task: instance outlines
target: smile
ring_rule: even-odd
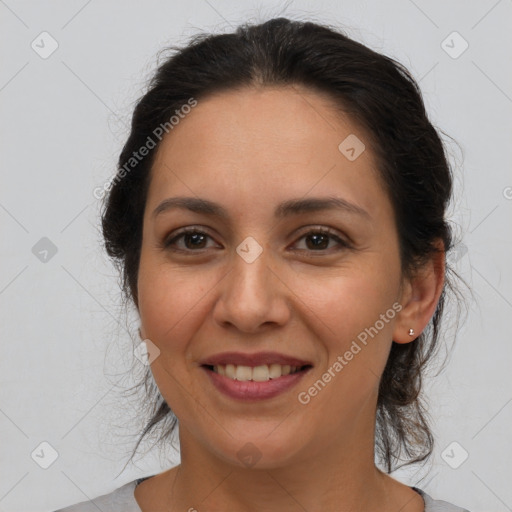
[[[288,375],[293,374],[306,368],[303,365],[302,367],[276,364],[266,365],[262,365],[253,367],[241,365],[228,364],[226,365],[217,365],[209,367],[212,371],[220,375],[225,376],[233,380],[242,381],[249,381],[264,382],[272,379],[276,379]]]

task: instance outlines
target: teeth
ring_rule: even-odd
[[[282,369],[281,365],[277,364],[271,364],[269,367],[269,375],[271,379],[277,378],[281,376],[282,374]]]
[[[235,372],[235,376],[236,380],[243,381],[251,380],[252,378],[252,368],[247,366],[243,366],[239,365],[240,366],[236,366]]]
[[[268,381],[269,379],[269,369],[267,365],[261,365],[263,366],[258,366],[253,368],[252,371],[252,380],[257,381]]]
[[[214,372],[238,381],[251,381],[262,382],[288,375],[297,372],[300,367],[285,365],[275,364],[252,367],[240,365],[226,364],[228,365],[217,365],[212,368]]]
[[[229,364],[225,366],[225,376],[230,377],[228,378],[234,379],[236,378],[235,373],[235,366],[231,364]]]

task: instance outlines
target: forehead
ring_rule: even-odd
[[[369,141],[362,130],[325,95],[294,86],[272,88],[244,89],[219,93],[202,100],[165,136],[159,146],[153,166],[148,201],[153,204],[171,195],[208,196],[212,201],[228,203],[234,200],[255,206],[281,201],[289,197],[301,197],[312,192],[316,195],[338,194],[368,210],[378,210],[387,199],[379,179]]]

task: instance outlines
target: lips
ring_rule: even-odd
[[[262,352],[251,354],[247,354],[236,352],[226,352],[210,356],[200,361],[201,367],[208,379],[218,391],[227,396],[238,401],[258,401],[272,398],[284,393],[297,385],[300,381],[312,368],[312,364],[306,360],[275,352]]]
[[[287,365],[294,367],[313,366],[310,361],[305,360],[279,353],[270,352],[261,352],[252,354],[248,354],[237,352],[226,352],[213,355],[205,358],[198,363],[204,366],[232,365],[253,367],[272,364]]]

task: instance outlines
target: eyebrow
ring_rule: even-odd
[[[355,214],[370,220],[371,218],[368,212],[359,206],[339,197],[314,197],[305,199],[304,198],[288,200],[281,203],[275,209],[274,214],[276,218],[283,218],[295,215],[312,212],[332,210],[341,210],[351,214]],[[153,218],[164,212],[177,208],[184,209],[197,213],[216,217],[222,219],[227,220],[229,216],[228,212],[224,207],[219,204],[206,199],[194,197],[174,197],[163,200],[152,213]]]

